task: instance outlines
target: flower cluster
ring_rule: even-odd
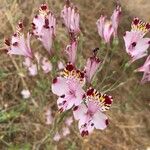
[[[79,14],[76,14],[75,8],[74,7],[70,7],[70,2],[69,5],[67,0],[67,3],[64,8],[62,12],[63,20],[64,18],[64,23],[69,32],[71,36],[70,38],[71,44],[66,47],[66,53],[68,57],[68,62],[66,65],[66,67],[61,70],[56,78],[54,78],[52,85],[52,92],[58,96],[57,103],[58,108],[60,112],[63,112],[69,110],[73,110],[73,113],[75,120],[78,120],[78,126],[82,137],[83,136],[87,135],[92,132],[94,128],[98,129],[102,129],[102,130],[106,128],[108,124],[108,118],[103,112],[109,109],[113,101],[112,96],[109,96],[103,93],[101,93],[92,88],[92,81],[93,77],[97,71],[101,63],[102,62],[98,59],[94,49],[93,54],[90,58],[88,58],[84,69],[82,70],[78,69],[75,64],[76,60],[76,56],[78,43],[77,41],[78,37],[77,36],[79,32]],[[86,83],[90,83],[91,84],[89,88],[86,87]],[[115,17],[114,15],[113,18]]]
[[[121,11],[121,7],[118,5],[114,11],[112,15],[110,20],[108,20],[106,16],[101,15],[99,19],[98,19],[96,23],[97,25],[99,36],[103,39],[105,43],[109,43],[113,34],[114,37],[118,36],[117,35],[117,31],[120,19]]]
[[[77,67],[76,60],[77,56],[78,44],[79,34],[80,36],[79,14],[78,9],[71,4],[69,0],[66,0],[66,4],[61,12],[61,17],[69,35],[69,43],[65,49],[65,53],[67,57],[67,62],[65,65],[60,61],[58,61],[59,74],[53,79],[51,87],[52,93],[58,96],[57,103],[58,108],[60,113],[70,110],[72,110],[74,118],[78,121],[78,125],[81,136],[85,136],[91,134],[94,129],[100,129],[102,130],[106,128],[108,124],[108,118],[104,112],[108,110],[111,107],[113,100],[112,96],[106,94],[95,89],[93,83],[94,78],[100,67],[103,62],[99,59],[97,54],[98,48],[94,49],[92,54],[87,60],[82,69]],[[39,13],[33,18],[32,25],[32,31],[27,33],[27,35],[25,38],[24,31],[24,27],[22,22],[19,22],[17,27],[16,32],[10,39],[6,39],[5,42],[9,55],[20,55],[24,56],[23,66],[28,70],[30,76],[36,76],[38,72],[41,68],[46,74],[51,71],[53,67],[49,59],[49,57],[56,51],[52,51],[53,43],[54,39],[56,35],[56,19],[54,15],[48,8],[47,4],[42,4],[39,9]],[[145,34],[150,31],[150,24],[142,21],[137,18],[135,18],[132,23],[131,28],[131,32],[127,31],[124,37],[126,51],[131,57],[131,62],[135,62],[134,61],[148,55],[148,50],[150,43],[150,38],[144,38]],[[96,23],[100,37],[104,40],[108,46],[112,37],[117,38],[117,32],[120,19],[121,11],[121,7],[118,5],[109,20],[104,16],[102,14]],[[42,44],[48,53],[48,58],[39,53],[32,50],[30,44],[31,37],[37,38]],[[150,56],[148,56],[146,61],[143,66],[136,70],[140,72],[144,72],[142,83],[150,81]],[[69,126],[73,123],[72,119],[68,119],[65,123],[66,125],[61,132],[62,132],[62,136],[58,131],[54,136],[54,140],[58,141],[70,133]],[[46,118],[46,124],[48,125],[52,124],[53,120],[51,109],[48,109],[45,114]],[[25,99],[29,98],[31,94],[28,90],[23,90],[21,93]]]
[[[20,55],[24,56],[24,60],[23,64],[27,69],[29,73],[29,75],[33,76],[37,75],[39,69],[41,68],[44,72],[45,73],[49,73],[52,69],[52,65],[48,58],[44,57],[43,57],[37,52],[34,54],[30,46],[30,39],[32,35],[33,35],[40,40],[45,48],[48,52],[50,55],[51,53],[52,42],[55,34],[55,32],[56,20],[52,13],[49,10],[47,5],[46,4],[42,4],[39,9],[39,15],[36,15],[33,20],[32,27],[32,32],[28,32],[27,34],[27,38],[26,39],[23,30],[24,32],[24,27],[22,22],[20,21],[16,29],[16,34],[15,32],[10,41],[10,39],[5,39],[5,43],[7,47],[8,53],[10,55],[14,54],[15,55]]]
[[[124,39],[126,50],[126,51],[131,57],[131,63],[135,61],[148,55],[148,49],[150,45],[150,38],[146,38],[144,37],[150,30],[150,23],[143,22],[143,21],[138,18],[134,18],[131,25],[131,31],[126,31],[125,36],[124,34]],[[148,56],[146,61],[142,68],[137,69],[137,71],[141,71],[144,72],[143,78],[142,79],[142,83],[144,83],[148,81],[150,81],[150,61],[149,56]]]
[[[105,129],[108,124],[108,120],[106,115],[102,112],[108,110],[111,105],[113,100],[112,97],[105,94],[101,93],[90,87],[86,91],[83,89],[86,81],[92,81],[89,79],[92,79],[92,75],[94,75],[96,71],[95,67],[99,61],[98,62],[98,58],[89,58],[87,62],[88,65],[85,68],[85,72],[83,72],[75,68],[75,66],[70,63],[68,63],[63,71],[61,71],[59,76],[54,79],[52,85],[52,92],[58,96],[57,104],[60,112],[63,112],[72,108],[73,110],[74,118],[79,121],[79,129],[82,136],[83,136],[87,135],[93,131],[94,127],[97,129]],[[91,65],[88,64],[93,64]]]
[[[72,109],[74,117],[78,122],[79,129],[82,136],[88,135],[92,132],[94,128],[99,129],[105,129],[108,124],[108,118],[103,112],[109,109],[113,101],[112,97],[105,94],[99,92],[92,87],[92,80],[98,69],[101,63],[100,59],[96,55],[97,47],[93,52],[92,57],[88,58],[83,70],[78,69],[76,66],[76,58],[78,43],[78,39],[80,31],[79,22],[79,13],[76,7],[71,4],[69,0],[66,0],[66,4],[61,12],[61,16],[64,24],[68,30],[70,42],[66,47],[65,52],[67,56],[68,63],[64,66],[61,62],[58,62],[58,66],[61,70],[58,76],[53,80],[52,87],[52,92],[58,96],[57,104],[60,112],[63,112]],[[27,37],[26,39],[23,31],[24,27],[22,22],[19,22],[16,33],[12,37],[11,42],[8,38],[4,41],[7,46],[8,54],[20,55],[24,56],[23,64],[28,71],[30,76],[36,76],[40,67],[46,74],[52,70],[52,65],[48,58],[44,57],[37,52],[34,53],[30,46],[30,41],[31,35],[39,40],[40,40],[43,46],[48,52],[50,56],[52,53],[52,45],[54,38],[56,34],[56,20],[52,12],[48,8],[47,4],[42,4],[39,9],[39,13],[33,18],[32,27],[32,31],[27,33]],[[111,18],[113,26],[108,23],[103,17],[103,20],[99,19],[104,22],[98,26],[99,21],[97,23],[100,35],[102,31],[104,39],[108,42],[110,41],[110,37],[112,33],[116,36],[121,9],[118,5]],[[53,119],[50,108],[46,113],[46,124],[51,124]],[[63,137],[70,133],[69,128],[63,128]],[[30,97],[30,92],[22,91],[22,95],[26,98]],[[59,133],[56,133],[53,139],[57,141],[61,138]],[[87,88],[86,84],[91,84]]]

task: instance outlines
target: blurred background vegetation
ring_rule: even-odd
[[[25,0],[0,0],[0,81],[0,150],[38,150],[36,149],[45,150],[105,150],[147,150],[150,146],[150,91],[150,86],[148,83],[143,85],[138,84],[143,74],[136,74],[132,72],[145,61],[143,59],[133,64],[132,67],[125,72],[122,72],[122,67],[123,62],[127,62],[129,59],[125,51],[123,40],[123,35],[126,30],[130,30],[130,25],[132,20],[135,16],[139,17],[145,21],[150,22],[150,0],[121,0],[122,12],[122,17],[119,28],[119,45],[113,45],[113,54],[111,64],[106,65],[96,79],[97,83],[101,82],[105,76],[106,70],[109,70],[107,74],[111,75],[115,69],[115,74],[103,84],[106,85],[113,84],[122,73],[123,75],[123,85],[110,92],[114,98],[114,102],[112,107],[108,114],[110,121],[109,127],[103,131],[96,131],[90,136],[86,138],[82,138],[80,137],[76,122],[71,128],[71,134],[58,142],[54,142],[51,137],[47,138],[52,129],[55,131],[52,127],[45,124],[45,118],[44,113],[47,108],[51,107],[55,115],[57,111],[56,98],[51,92],[50,86],[52,78],[52,75],[57,73],[55,71],[51,74],[45,75],[41,73],[36,77],[30,77],[26,75],[24,79],[30,90],[34,99],[38,104],[38,108],[33,106],[30,99],[26,100],[22,99],[20,93],[24,86],[20,77],[20,71],[16,69],[12,59],[8,56],[4,50],[4,37],[9,37],[14,32],[17,22],[21,19],[23,20],[26,28],[26,31],[30,29],[30,24],[41,3],[46,2],[49,4],[50,9],[55,14],[58,21],[57,24],[57,34],[53,49],[57,51],[57,56],[50,58],[56,66],[57,59],[62,60],[64,57],[60,55],[68,42],[68,37],[60,19],[60,12],[64,4],[64,0]],[[104,13],[111,16],[116,4],[114,0],[71,0],[78,7],[80,14],[81,32],[78,57],[78,64],[82,68],[85,62],[85,58],[89,57],[91,49],[100,46],[102,59],[105,53],[99,36],[97,32],[96,24],[95,24],[101,13]],[[33,51],[38,51],[44,55],[46,55],[45,51],[41,44],[33,38],[31,44]],[[62,114],[55,123],[56,128],[61,128],[64,116],[71,114],[69,113],[65,114]],[[22,58],[17,56],[13,56],[15,62],[17,62],[19,68],[24,72],[22,69]],[[97,88],[101,89],[99,83]]]

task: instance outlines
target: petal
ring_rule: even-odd
[[[74,118],[77,120],[82,120],[80,121],[84,120],[84,119],[86,115],[85,115],[87,111],[87,108],[85,104],[83,103],[81,104],[80,105],[75,107],[73,111]]]
[[[106,120],[108,119],[107,116],[100,111],[98,111],[94,114],[93,118],[93,122],[96,129],[101,129],[102,130],[106,128],[107,126]]]
[[[68,84],[67,83],[67,79],[60,77],[58,77],[54,79],[52,85],[52,92],[57,95],[60,96],[65,95],[69,90]]]

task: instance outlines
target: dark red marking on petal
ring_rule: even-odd
[[[150,41],[148,41],[148,44],[150,44]]]
[[[85,123],[84,126],[85,127],[88,125]]]
[[[82,98],[84,99],[86,96],[84,93]]]
[[[136,46],[136,42],[132,42],[134,43],[130,44],[134,47]]]
[[[18,42],[15,42],[11,45],[15,46],[18,46]]]
[[[63,106],[67,101],[66,100],[62,102]]]
[[[149,31],[150,27],[150,23],[147,23],[146,25],[146,29],[148,29]]]
[[[105,103],[107,104],[111,104],[112,102],[111,98],[110,97],[106,95],[104,98],[105,98]]]
[[[63,108],[60,108],[59,111],[60,113],[63,112]]]
[[[59,97],[63,98],[66,97],[64,96],[66,95],[63,95]]]
[[[38,17],[38,15],[35,15],[36,20]]]
[[[92,123],[91,126],[94,126],[94,123]]]
[[[17,34],[16,33],[12,36],[17,37]]]
[[[21,22],[17,25],[20,26],[18,27],[22,29],[23,27],[23,23]]]
[[[80,74],[82,79],[83,77],[84,79],[84,73],[82,72]]]
[[[135,18],[133,22],[135,26],[136,25],[139,23],[139,19],[137,18]]]
[[[4,43],[8,46],[10,46],[10,40],[9,39],[5,39]]]
[[[47,8],[46,4],[43,4],[41,7],[41,8],[43,11],[47,10]]]
[[[68,71],[72,71],[74,68],[74,66],[70,64],[69,65],[68,64],[66,68]]]
[[[78,106],[75,106],[73,109],[73,111],[76,111],[78,108]]]
[[[94,90],[93,88],[89,89],[87,92],[87,96],[89,96],[93,94]]]
[[[106,119],[105,122],[106,125],[110,124],[109,123],[108,119]]]
[[[54,85],[57,81],[57,78],[53,79],[53,83]]]
[[[85,134],[88,135],[90,133],[87,131],[85,131]]]

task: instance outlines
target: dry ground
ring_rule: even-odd
[[[122,36],[125,31],[130,29],[130,22],[135,15],[142,17],[145,20],[150,21],[149,11],[150,5],[150,0],[127,0],[123,0],[121,3],[123,7],[122,17],[119,29],[119,45],[115,46],[111,63],[105,66],[101,73],[98,74],[97,81],[102,81],[108,69],[108,76],[115,70],[115,75],[109,80],[104,83],[106,84],[113,84],[117,79],[123,73],[122,82],[126,81],[126,83],[115,90],[110,92],[114,98],[114,103],[110,111],[107,113],[110,119],[110,125],[105,131],[96,131],[90,136],[86,138],[81,138],[78,131],[76,124],[71,127],[71,134],[57,143],[50,138],[47,140],[43,140],[52,130],[52,126],[45,125],[44,114],[45,109],[50,105],[53,109],[53,113],[56,114],[56,97],[50,92],[51,75],[45,75],[41,74],[34,78],[26,76],[24,79],[32,93],[32,97],[35,99],[39,106],[36,108],[32,105],[31,100],[26,101],[21,98],[20,92],[23,88],[22,80],[18,74],[18,71],[12,62],[12,60],[3,50],[3,38],[12,34],[14,27],[19,19],[23,19],[27,28],[29,28],[29,25],[40,3],[44,2],[44,0],[0,0],[0,45],[1,49],[0,58],[0,134],[0,150],[28,150],[32,149],[49,150],[53,150],[57,149],[62,150],[138,150],[146,150],[150,145],[150,94],[150,85],[148,84],[140,85],[139,82],[142,76],[141,74],[136,74],[132,73],[134,69],[141,65],[144,60],[141,60],[133,64],[124,74],[121,65],[129,59],[125,52]],[[111,13],[115,6],[115,2],[111,0],[72,0],[74,4],[76,4],[80,11],[81,19],[81,24],[82,34],[79,49],[81,51],[78,56],[78,62],[80,62],[80,66],[83,66],[84,58],[90,55],[90,49],[100,46],[100,39],[98,35],[95,23],[101,12],[111,15]],[[54,48],[56,49],[58,54],[63,50],[68,41],[65,33],[65,29],[62,29],[61,23],[59,20],[58,22],[57,36]],[[47,0],[51,9],[56,15],[58,19],[60,11],[63,6],[63,0]],[[39,51],[45,55],[44,51],[41,45],[33,39],[32,42],[32,47],[34,51]],[[59,123],[54,129],[62,127],[63,117],[71,114],[67,113],[59,117]],[[22,66],[21,64],[22,58],[13,56],[20,69]],[[102,58],[105,52],[101,52]],[[98,83],[98,89],[102,88]]]

